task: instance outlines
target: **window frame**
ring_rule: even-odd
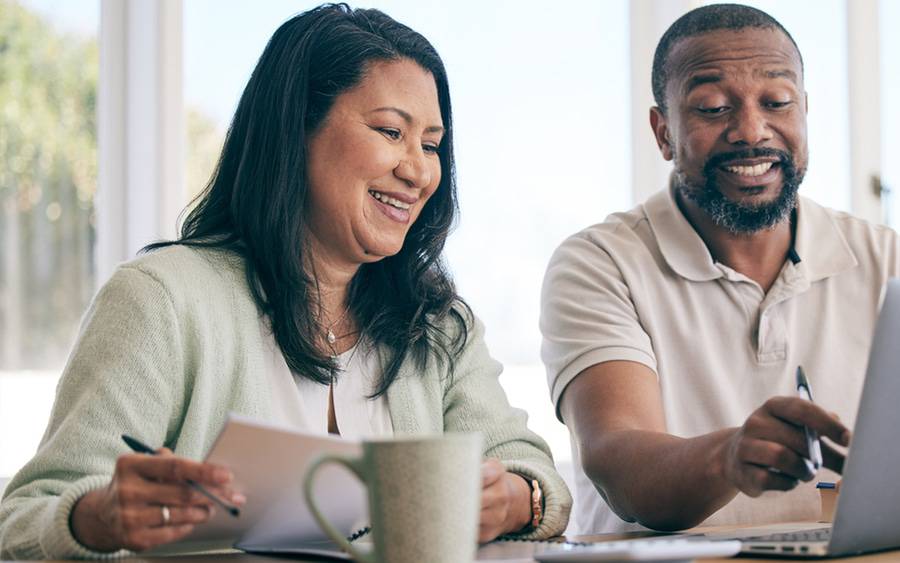
[[[882,167],[881,162],[882,135],[881,130],[881,76],[880,53],[881,47],[879,17],[880,6],[878,0],[846,0],[848,43],[848,90],[849,94],[851,197],[853,213],[872,222],[885,223],[888,218],[887,194],[881,188]]]
[[[98,134],[98,187],[95,199],[97,226],[95,261],[97,289],[106,282],[118,264],[133,258],[143,246],[157,240],[175,238],[178,215],[187,202],[184,183],[184,153],[185,139],[183,109],[183,8],[181,0],[160,0],[153,2],[138,0],[100,0],[100,73],[97,110]]]

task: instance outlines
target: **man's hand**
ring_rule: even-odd
[[[800,480],[809,481],[814,477],[803,460],[810,457],[803,426],[807,426],[818,433],[820,437],[827,437],[841,446],[849,446],[850,431],[834,416],[813,403],[797,397],[776,397],[769,400],[750,415],[744,424],[722,446],[722,470],[724,478],[739,490],[751,497],[756,497],[766,490],[789,490],[795,487]],[[844,455],[823,440],[821,444],[825,467],[840,473],[843,467]]]

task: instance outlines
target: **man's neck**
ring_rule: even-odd
[[[715,261],[723,264],[757,282],[767,293],[778,277],[793,245],[793,226],[790,220],[783,221],[772,228],[750,234],[736,235],[717,225],[694,203],[676,192],[676,201],[680,209],[704,242]]]

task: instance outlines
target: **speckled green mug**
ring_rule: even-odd
[[[335,455],[323,455],[311,465],[305,477],[304,488],[306,502],[316,520],[329,537],[357,561],[367,563],[464,563],[473,561],[477,545],[478,522],[480,509],[481,471],[483,440],[480,434],[449,433],[444,435],[367,441],[363,443],[363,455],[357,458]],[[374,549],[372,553],[363,553],[322,516],[313,498],[314,479],[319,467],[331,463],[343,464],[367,485]]]

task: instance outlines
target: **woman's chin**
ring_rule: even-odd
[[[402,248],[402,244],[388,244],[380,243],[378,244],[362,244],[360,245],[363,250],[361,258],[364,263],[370,263],[378,261],[382,259],[399,253]]]

